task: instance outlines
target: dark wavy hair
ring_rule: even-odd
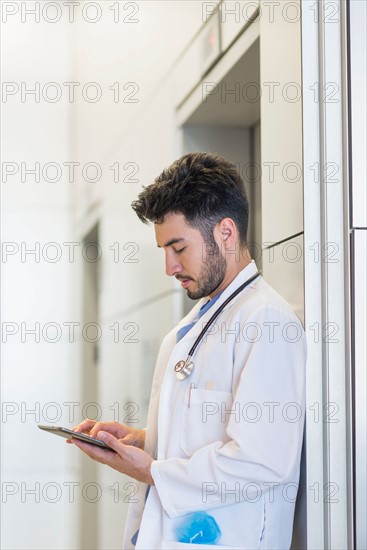
[[[204,152],[192,152],[184,155],[163,171],[150,186],[145,187],[131,206],[143,223],[162,223],[166,215],[170,213],[180,213],[184,215],[188,224],[200,231],[205,241],[213,242],[213,230],[216,224],[226,217],[230,218],[236,223],[242,247],[246,244],[249,211],[249,207],[244,182],[234,165],[218,155]]]

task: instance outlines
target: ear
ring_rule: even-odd
[[[234,246],[238,239],[238,231],[235,222],[230,218],[223,218],[217,225],[215,229],[217,237],[221,244],[224,249],[230,249]]]

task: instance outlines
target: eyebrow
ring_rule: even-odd
[[[163,246],[164,248],[183,241],[185,239],[183,238],[174,238],[166,242]],[[162,248],[159,244],[158,246],[157,244],[158,248]]]

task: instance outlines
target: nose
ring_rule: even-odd
[[[182,271],[182,267],[173,254],[169,253],[171,252],[169,251],[166,252],[165,261],[166,273],[168,276],[172,276]]]

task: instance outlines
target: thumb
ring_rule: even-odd
[[[98,432],[98,439],[101,439],[107,445],[116,452],[121,451],[121,444],[118,439],[108,432],[107,432],[102,431]]]

